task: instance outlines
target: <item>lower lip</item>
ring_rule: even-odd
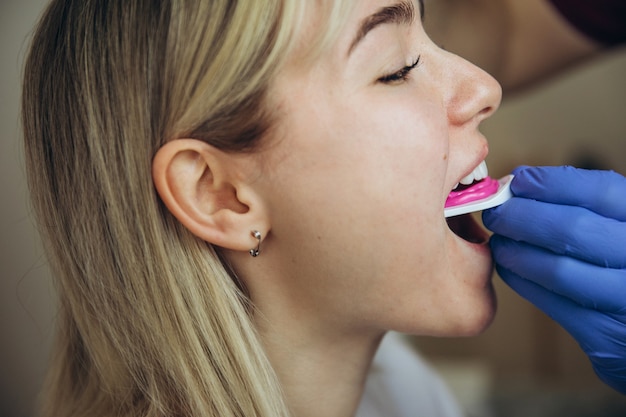
[[[489,241],[489,235],[482,227],[478,221],[474,218],[475,214],[466,214],[446,219],[452,236],[452,244],[456,247],[455,256],[457,260],[463,259],[464,264],[467,269],[466,279],[471,281],[478,286],[490,288],[493,269],[493,263]]]

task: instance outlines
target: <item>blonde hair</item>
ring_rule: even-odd
[[[28,180],[35,214],[57,284],[59,301],[57,342],[41,404],[43,416],[284,416],[289,415],[275,375],[264,352],[250,316],[251,304],[246,294],[221,261],[218,252],[183,228],[159,201],[151,180],[151,159],[163,142],[176,137],[194,137],[230,151],[253,150],[271,125],[272,114],[263,106],[267,88],[293,44],[294,34],[305,13],[304,1],[154,0],[61,0],[52,2],[39,23],[25,68],[22,111]]]

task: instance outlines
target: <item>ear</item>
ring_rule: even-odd
[[[257,230],[265,237],[270,227],[263,201],[246,179],[249,175],[251,155],[224,152],[202,141],[194,139],[176,139],[167,143],[158,150],[153,160],[152,169],[153,180],[158,193],[167,208],[180,222],[196,236],[208,242],[221,247],[238,251],[249,250],[257,245],[258,241],[251,232]]]

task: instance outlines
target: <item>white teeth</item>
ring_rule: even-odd
[[[468,175],[460,180],[460,184],[467,185],[468,185],[474,182],[474,174],[473,172]]]
[[[482,161],[470,174],[460,180],[460,184],[469,185],[476,181],[482,180],[488,176],[488,169],[485,161]],[[456,184],[453,189],[457,188],[459,184]]]
[[[485,161],[483,161],[479,166],[482,176],[481,174],[481,179],[483,179],[487,177],[488,175],[488,169]]]

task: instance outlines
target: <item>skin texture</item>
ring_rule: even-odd
[[[319,25],[314,16],[298,36],[303,48],[296,48],[272,86],[268,103],[277,120],[262,151],[244,155],[224,153],[191,138],[170,141],[156,155],[153,167],[155,185],[167,207],[196,235],[218,246],[249,291],[256,310],[257,324],[271,360],[285,388],[287,399],[295,415],[346,416],[355,411],[373,355],[385,331],[394,330],[420,335],[457,336],[478,334],[488,326],[495,313],[495,298],[490,279],[493,265],[483,232],[470,236],[483,243],[470,243],[452,232],[442,214],[446,197],[458,181],[472,171],[486,157],[489,146],[477,127],[498,108],[502,94],[499,84],[487,73],[432,43],[422,28],[418,3],[413,3],[416,18],[407,23],[386,23],[373,28],[349,51],[363,21],[383,7],[396,3],[388,0],[357,1],[334,42],[312,62],[303,59],[307,42]],[[260,255],[252,259],[247,251],[257,246],[251,230],[259,230],[263,236]],[[404,78],[391,81],[389,75],[401,71]],[[469,216],[459,222],[473,222]]]

